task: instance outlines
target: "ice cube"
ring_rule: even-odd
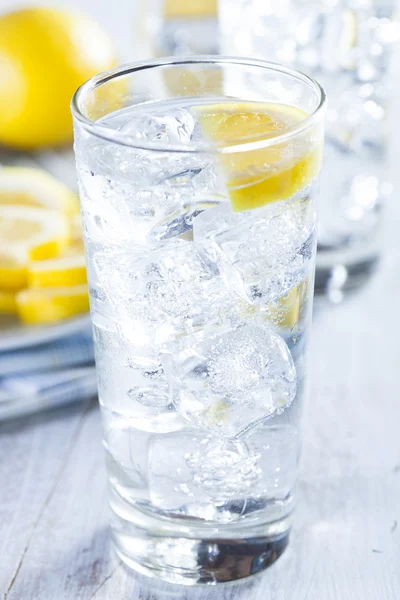
[[[154,187],[154,182],[140,182],[134,180],[135,169],[133,166],[131,180],[118,178],[117,173],[111,177],[89,172],[80,173],[80,189],[84,217],[83,221],[84,229],[88,240],[96,243],[121,245],[125,243],[146,244],[148,234],[154,226],[168,215],[180,210],[182,198],[176,195],[169,193],[161,187]],[[145,176],[151,180],[148,170]]]
[[[172,399],[177,409],[183,417],[196,426],[230,437],[243,433],[275,414],[283,412],[291,403],[296,393],[296,370],[289,350],[284,340],[272,331],[265,322],[247,322],[243,320],[236,326],[228,323],[213,330],[183,337],[170,344],[164,356],[165,371],[170,382]]]
[[[251,499],[258,501],[257,505],[262,509],[267,503],[285,500],[293,489],[296,479],[298,452],[298,441],[297,430],[290,425],[264,426],[254,429],[249,436],[240,440],[227,440],[212,436],[206,436],[196,431],[183,432],[153,437],[149,446],[149,492],[152,503],[161,509],[190,516],[223,522],[232,521],[245,514],[247,502]]]
[[[293,490],[296,480],[299,449],[299,443],[297,429],[291,425],[267,425],[254,429],[246,440],[249,453],[258,456],[257,467],[260,474],[251,489],[250,496],[255,499],[284,500]]]
[[[148,486],[146,482],[148,469],[148,442],[151,435],[147,432],[141,431],[135,428],[134,424],[130,423],[128,418],[123,418],[117,415],[104,411],[103,419],[104,423],[104,446],[106,450],[106,456],[109,468],[111,483],[117,488],[122,484],[125,488],[142,489]]]
[[[158,414],[168,410],[170,405],[168,389],[168,384],[156,384],[145,386],[134,386],[128,390],[128,395],[132,400],[150,409],[153,414]]]
[[[174,409],[171,405],[167,379],[161,364],[161,360],[156,347],[152,345],[138,347],[136,339],[131,339],[121,332],[120,323],[115,323],[99,314],[93,314],[94,335],[98,372],[99,394],[100,403],[103,408],[122,414],[139,429],[151,432],[168,432],[182,429],[185,425],[185,421]]]
[[[154,436],[150,445],[149,458],[149,481],[150,499],[154,505],[164,510],[176,512],[189,516],[225,522],[237,519],[243,511],[244,503],[241,499],[247,496],[259,477],[257,466],[257,455],[249,452],[245,444],[238,441],[222,440],[206,436],[196,432],[183,432],[162,436]]]
[[[194,130],[195,122],[191,114],[186,109],[177,109],[162,113],[141,112],[133,116],[119,128],[121,132],[141,140],[145,140],[151,142],[165,142],[173,144],[186,144],[190,143],[192,131]]]
[[[94,256],[94,262],[103,288],[110,301],[121,316],[133,320],[132,335],[145,334],[158,344],[186,331],[193,331],[206,325],[211,326],[229,316],[233,303],[231,295],[224,285],[222,279],[212,274],[199,255],[193,243],[179,239],[173,239],[154,249],[131,248],[130,250],[117,250],[99,251]]]
[[[203,212],[194,220],[194,240],[206,261],[220,271],[229,287],[249,302],[256,305],[265,305],[277,298],[284,296],[304,279],[311,268],[314,251],[315,210],[309,197],[304,193],[304,197],[270,205],[261,209],[234,214],[227,203]]]

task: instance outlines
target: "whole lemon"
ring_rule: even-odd
[[[113,44],[105,32],[90,18],[70,11],[48,8],[29,8],[10,12],[0,17],[0,76],[2,80],[0,87],[0,143],[23,149],[59,145],[72,141],[72,120],[69,107],[71,98],[78,86],[95,74],[113,67],[117,62]]]

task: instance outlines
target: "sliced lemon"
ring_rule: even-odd
[[[69,286],[83,284],[87,282],[85,261],[85,258],[83,254],[74,255],[71,250],[71,254],[63,257],[41,261],[34,261],[28,265],[28,285],[32,287],[48,287]]]
[[[18,314],[23,322],[27,324],[35,324],[48,323],[70,318],[74,316],[88,311],[89,307],[88,288],[86,284],[79,285],[60,288],[29,288],[18,293],[16,299]]]
[[[4,204],[29,206],[61,211],[68,215],[76,214],[79,210],[79,202],[77,197],[69,188],[49,174],[41,169],[21,167],[4,167],[0,169],[0,205]]]
[[[302,133],[267,147],[220,154],[220,162],[226,181],[233,211],[242,211],[260,207],[268,203],[289,198],[312,181],[319,172],[322,158],[322,132],[315,126]],[[199,121],[206,138],[217,145],[226,147],[245,142],[258,142],[284,134],[308,115],[298,108],[286,105],[259,103],[228,103],[193,107],[192,111]]]
[[[3,243],[0,252],[0,289],[10,291],[17,291],[25,287],[27,283],[26,252],[24,249],[19,248],[5,247]]]
[[[304,310],[308,310],[308,302],[312,293],[313,287],[313,273],[309,273],[306,277],[300,284],[293,288],[285,295],[268,304],[266,311],[263,313],[263,317],[276,327],[283,328],[287,330],[291,330],[299,326]]]
[[[294,288],[284,297],[279,298],[275,302],[268,304],[267,314],[266,319],[280,328],[291,329],[300,321],[300,311],[303,292],[303,283]]]
[[[210,421],[218,426],[222,426],[223,424],[227,422],[229,414],[228,415],[229,405],[227,402],[220,400],[216,400],[206,411],[205,413]]]
[[[17,314],[16,294],[12,292],[1,291],[0,289],[0,314]]]
[[[23,256],[28,260],[38,260],[56,257],[68,245],[70,230],[69,222],[66,216],[59,212],[22,206],[0,205],[0,255],[5,247],[8,253],[14,252],[18,255],[20,263]],[[0,268],[3,266],[0,261]]]

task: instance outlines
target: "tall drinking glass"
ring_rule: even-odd
[[[116,549],[123,561],[141,573],[184,584],[215,583],[238,579],[265,569],[278,558],[287,546],[293,508],[299,446],[299,420],[305,387],[305,352],[310,324],[315,256],[316,184],[322,156],[324,95],[317,82],[298,72],[262,61],[213,57],[149,60],[96,76],[77,90],[72,106],[75,124],[75,147],[81,198],[100,398],[109,481],[112,531]]]

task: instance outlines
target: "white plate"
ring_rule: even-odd
[[[18,320],[4,315],[0,315],[0,352],[13,350],[17,349],[41,344],[52,341],[59,338],[70,335],[83,329],[90,326],[90,315],[87,313],[81,316],[54,324],[31,326],[21,324]]]

